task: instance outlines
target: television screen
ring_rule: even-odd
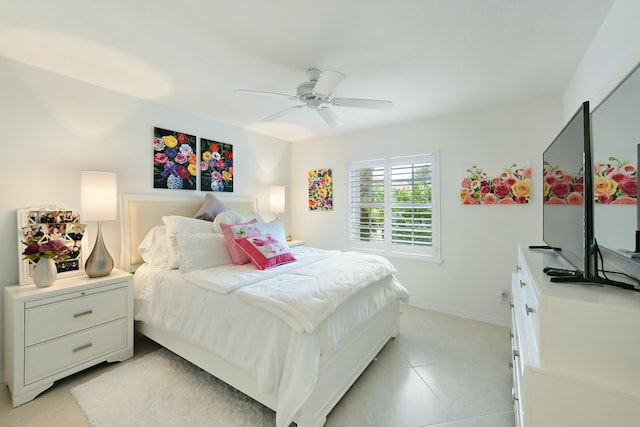
[[[546,244],[552,247],[587,279],[597,277],[596,266],[596,252],[593,229],[593,187],[589,103],[585,102],[544,152],[543,157],[544,174],[543,237]]]

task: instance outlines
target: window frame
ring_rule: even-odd
[[[386,256],[416,259],[441,263],[440,248],[439,178],[439,163],[438,152],[415,155],[384,157],[362,160],[353,160],[348,163],[348,207],[347,212],[348,226],[347,247],[352,250],[375,253]],[[392,167],[414,165],[422,163],[430,163],[431,203],[431,245],[392,243],[392,208],[402,203],[392,201]],[[360,222],[354,224],[355,210],[364,205],[353,201],[353,196],[357,183],[354,179],[353,172],[369,168],[383,168],[384,194],[382,203],[378,202],[370,202],[369,207],[377,205],[383,206],[384,214],[382,233],[382,237],[376,236],[370,240],[365,240],[354,238],[354,234],[361,233],[362,228]],[[425,205],[418,203],[417,209]],[[415,202],[409,205],[416,206]]]

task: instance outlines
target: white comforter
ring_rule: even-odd
[[[305,332],[311,333],[342,303],[361,289],[380,279],[396,273],[395,267],[383,257],[355,252],[344,252],[332,251],[302,258],[296,263],[285,264],[279,268],[262,271],[255,269],[245,276],[245,281],[240,280],[238,272],[227,267],[207,270],[207,275],[196,275],[192,272],[184,275],[186,280],[199,286],[215,290],[236,288],[238,297],[254,305],[265,309],[282,319],[297,333]],[[393,287],[398,297],[407,297],[406,290],[394,280]]]
[[[185,281],[197,286],[223,294],[227,294],[243,287],[298,269],[302,266],[308,265],[324,259],[341,252],[337,251],[330,251],[311,248],[296,248],[296,262],[289,263],[265,270],[259,270],[251,263],[240,265],[231,264],[207,269],[190,271],[182,275]]]
[[[207,270],[207,274],[180,274],[177,270],[163,271],[142,265],[135,276],[136,318],[179,333],[186,338],[212,351],[255,376],[260,392],[277,394],[277,426],[287,426],[313,389],[316,379],[320,354],[336,348],[348,333],[395,299],[408,299],[408,293],[395,279],[393,266],[382,258],[368,255],[315,250],[308,248],[295,248],[296,262],[263,271],[248,266],[234,267],[225,266]],[[347,273],[346,265],[355,265],[355,271]],[[238,275],[238,270],[248,270],[248,275]]]

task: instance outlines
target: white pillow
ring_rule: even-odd
[[[286,235],[283,225],[280,220],[276,219],[268,223],[261,223],[260,226],[263,234],[270,234],[274,238],[280,242],[280,243],[287,244]]]
[[[168,258],[166,239],[166,226],[162,225],[163,226],[156,226],[151,229],[137,248],[139,253],[145,262],[151,265],[167,268]]]
[[[220,224],[238,224],[246,222],[244,216],[238,212],[231,210],[226,210],[217,214],[215,218],[212,223],[213,231],[217,233],[222,233],[220,226]]]
[[[220,234],[210,232],[202,233],[187,233],[177,232],[173,234],[172,238],[179,262],[178,268],[184,273],[195,270],[205,269],[233,263],[224,236]]]
[[[180,216],[163,216],[162,219],[166,227],[166,242],[168,257],[167,268],[174,269],[179,267],[179,261],[177,257],[177,252],[172,239],[173,234],[177,232],[188,233],[212,233],[212,223],[210,222],[198,219]]]

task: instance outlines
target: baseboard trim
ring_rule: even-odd
[[[508,328],[511,327],[510,318],[504,318],[496,316],[489,316],[473,312],[462,310],[455,308],[423,303],[411,300],[409,305],[415,307],[434,311],[447,314],[491,324]]]

